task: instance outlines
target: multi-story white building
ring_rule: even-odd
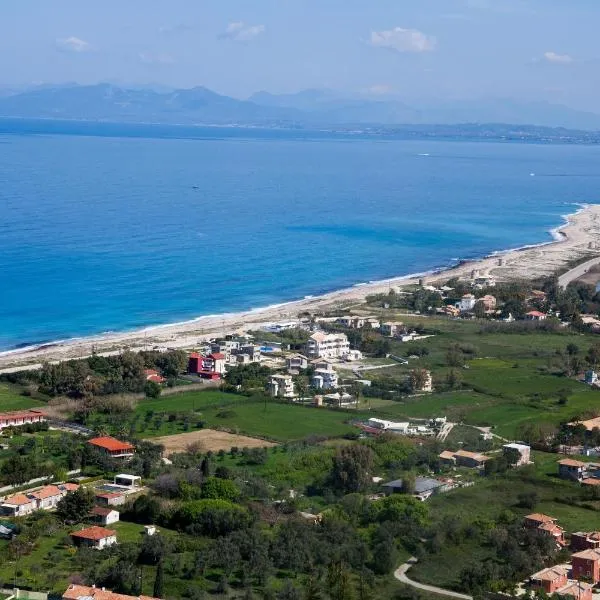
[[[476,297],[472,294],[465,294],[461,299],[455,306],[462,312],[469,312],[473,310],[475,306],[476,302]]]
[[[350,350],[350,346],[346,335],[339,333],[332,333],[328,334],[323,332],[316,332],[310,336],[306,346],[306,355],[310,358],[342,358],[348,354]]]
[[[337,389],[339,381],[338,378],[338,374],[333,370],[316,369],[311,381],[312,387],[319,389]]]
[[[277,374],[271,376],[267,387],[271,396],[276,397],[291,398],[295,397],[294,384],[292,376],[288,375]]]

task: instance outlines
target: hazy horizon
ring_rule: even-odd
[[[69,82],[86,85],[105,81],[120,85],[154,85],[178,89],[202,86],[231,97],[246,98],[262,89],[279,95],[309,89],[330,89],[340,94],[418,102],[434,99],[446,102],[494,98],[528,102],[544,101],[595,113],[600,83],[595,74],[599,55],[595,24],[600,16],[600,5],[589,0],[579,0],[575,5],[553,0],[466,0],[380,0],[376,6],[366,0],[320,0],[290,1],[267,0],[251,5],[240,0],[225,3],[175,0],[167,6],[134,0],[125,4],[110,0],[98,5],[83,4],[74,0],[58,0],[50,5],[36,0],[7,0],[0,11],[3,34],[0,44],[0,71],[7,86]]]

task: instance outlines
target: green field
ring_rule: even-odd
[[[0,383],[0,411],[11,411],[38,407],[43,404],[40,400],[33,399],[23,395],[21,389],[16,386],[4,383]]]
[[[448,519],[461,523],[473,522],[477,519],[495,521],[506,511],[518,520],[528,513],[539,512],[558,518],[558,523],[567,532],[600,530],[600,511],[582,507],[566,501],[581,494],[581,488],[572,482],[557,479],[557,467],[558,455],[536,452],[533,456],[535,465],[514,470],[500,477],[478,478],[474,486],[453,491],[433,497],[429,502],[430,514],[434,524]],[[466,539],[463,543],[434,554],[427,554],[411,571],[411,576],[417,580],[445,587],[456,587],[459,573],[466,566],[487,556],[485,547]],[[533,491],[538,494],[539,500],[534,509],[518,507],[518,494]]]

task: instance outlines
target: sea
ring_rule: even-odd
[[[551,241],[551,231],[583,203],[600,203],[600,148],[595,146],[393,139],[363,134],[205,127],[172,127],[0,119],[0,350],[181,321],[198,317],[267,306],[390,277],[429,271],[501,250]]]

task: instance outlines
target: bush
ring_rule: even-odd
[[[218,537],[243,528],[249,525],[251,519],[246,509],[229,501],[217,499],[204,499],[185,503],[174,513],[170,524],[177,529],[185,531],[193,535],[204,535],[212,537]]]
[[[209,477],[203,484],[201,490],[201,497],[205,499],[217,499],[226,500],[232,502],[236,501],[240,495],[240,491],[234,482],[230,480],[214,477]]]
[[[153,381],[146,381],[144,388],[144,393],[146,397],[151,398],[156,398],[160,397],[162,390],[161,386],[157,383]]]

